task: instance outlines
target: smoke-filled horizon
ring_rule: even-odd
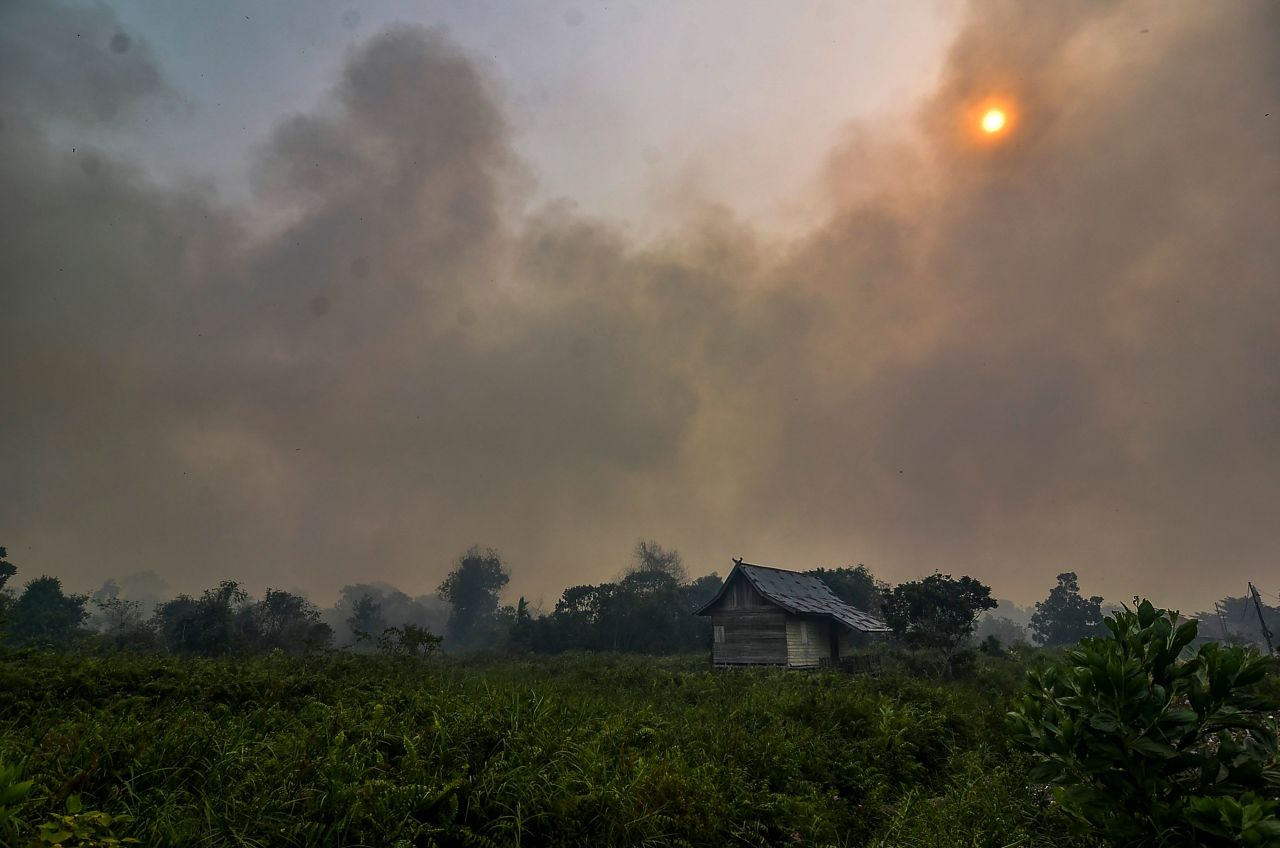
[[[678,202],[653,238],[535,195],[537,167],[517,153],[508,95],[483,60],[442,30],[398,24],[360,38],[320,101],[280,115],[247,161],[248,198],[196,181],[161,181],[108,134],[182,119],[192,105],[145,39],[129,35],[109,7],[17,2],[0,11],[0,535],[25,578],[50,572],[80,590],[117,575],[155,570],[174,591],[197,591],[230,577],[251,588],[299,588],[326,605],[345,584],[386,582],[413,596],[434,592],[460,552],[477,543],[499,549],[513,572],[509,592],[552,604],[564,587],[615,578],[639,537],[681,550],[691,574],[727,573],[732,556],[798,570],[863,563],[890,583],[938,572],[972,575],[1021,605],[1044,598],[1060,571],[1077,571],[1084,592],[1123,602],[1137,593],[1190,612],[1270,578],[1280,491],[1280,71],[1280,9],[1269,3],[976,4],[962,15],[932,90],[901,108],[902,122],[859,121],[833,142],[797,233],[770,232],[715,197]],[[1011,119],[998,137],[980,137],[973,114],[998,101]],[[566,150],[592,141],[567,127]]]

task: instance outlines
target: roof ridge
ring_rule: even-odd
[[[888,629],[873,613],[858,608],[842,600],[820,576],[812,572],[797,571],[745,562],[739,558],[733,558],[734,568],[725,579],[716,595],[696,610],[696,614],[704,614],[724,597],[734,573],[740,571],[743,577],[760,595],[779,608],[794,615],[821,615],[830,617],[846,625],[868,632],[880,632]],[[757,572],[771,572],[767,576]]]
[[[772,566],[762,565],[738,560],[737,565],[748,566],[754,568],[766,569],[794,575],[816,577],[816,575],[809,574],[808,572],[798,571]]]

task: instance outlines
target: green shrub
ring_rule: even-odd
[[[16,812],[18,806],[29,793],[32,785],[32,781],[20,781],[21,773],[16,766],[6,766],[0,759],[0,835],[4,840],[4,845],[15,842],[22,827]]]
[[[1105,620],[1111,636],[1086,639],[1057,665],[1029,674],[1028,689],[1017,701],[1009,719],[1015,739],[1039,760],[1032,776],[1051,781],[1059,804],[1082,828],[1113,846],[1251,846],[1280,845],[1277,792],[1280,787],[1276,714],[1280,701],[1260,688],[1270,664],[1253,649],[1204,644],[1192,655],[1188,648],[1196,636],[1197,622],[1177,623],[1177,615],[1142,601],[1133,612],[1126,609]]]
[[[35,835],[30,842],[31,848],[113,848],[120,845],[135,844],[139,841],[132,838],[118,838],[112,831],[113,824],[125,824],[129,817],[115,817],[99,810],[85,810],[79,795],[72,795],[67,799],[65,812],[52,815],[37,827]]]
[[[488,660],[333,654],[222,659],[166,656],[85,656],[31,652],[0,657],[0,759],[22,763],[32,785],[12,807],[22,838],[0,843],[26,846],[38,824],[61,820],[69,794],[80,794],[87,809],[112,815],[107,836],[136,839],[146,846],[516,845],[864,846],[871,843],[1006,846],[1029,834],[1061,838],[1058,821],[1031,792],[1022,759],[1009,754],[1003,717],[1015,688],[1013,660],[982,657],[971,678],[928,681],[889,667],[881,677],[766,669],[711,671],[704,656],[659,658],[606,654]],[[931,822],[912,822],[904,810],[933,811]]]

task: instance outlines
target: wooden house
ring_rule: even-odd
[[[792,668],[816,667],[836,663],[852,642],[865,640],[868,635],[889,633],[889,627],[879,618],[842,602],[818,576],[747,563],[735,558],[733,567],[717,595],[694,613],[711,617],[713,628],[712,660],[714,666],[777,665]]]

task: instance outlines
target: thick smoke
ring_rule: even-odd
[[[532,172],[513,155],[500,90],[440,32],[402,27],[376,36],[351,55],[324,105],[282,120],[253,160],[254,202],[230,208],[202,187],[159,187],[138,164],[93,152],[95,134],[185,107],[142,42],[121,32],[107,9],[8,3],[0,30],[0,530],[18,565],[90,587],[110,573],[154,569],[181,591],[235,576],[254,587],[304,584],[320,599],[351,583],[385,580],[418,594],[435,588],[455,555],[475,541],[500,547],[513,569],[512,589],[537,596],[616,574],[638,535],[680,548],[694,573],[724,568],[731,554],[797,567],[864,561],[891,581],[937,570],[970,573],[1023,601],[1045,595],[1059,570],[1078,570],[1087,589],[1119,600],[1137,592],[1193,607],[1264,571],[1273,546],[1272,513],[1280,498],[1280,241],[1280,65],[1274,57],[1280,14],[1270,3],[1212,8],[1139,2],[1075,7],[979,3],[957,37],[940,81],[910,130],[854,127],[826,168],[826,223],[783,247],[750,231],[724,210],[692,209],[667,241],[643,244],[562,207],[526,208]],[[993,92],[1016,104],[1014,131],[996,145],[973,137],[971,111]]]

